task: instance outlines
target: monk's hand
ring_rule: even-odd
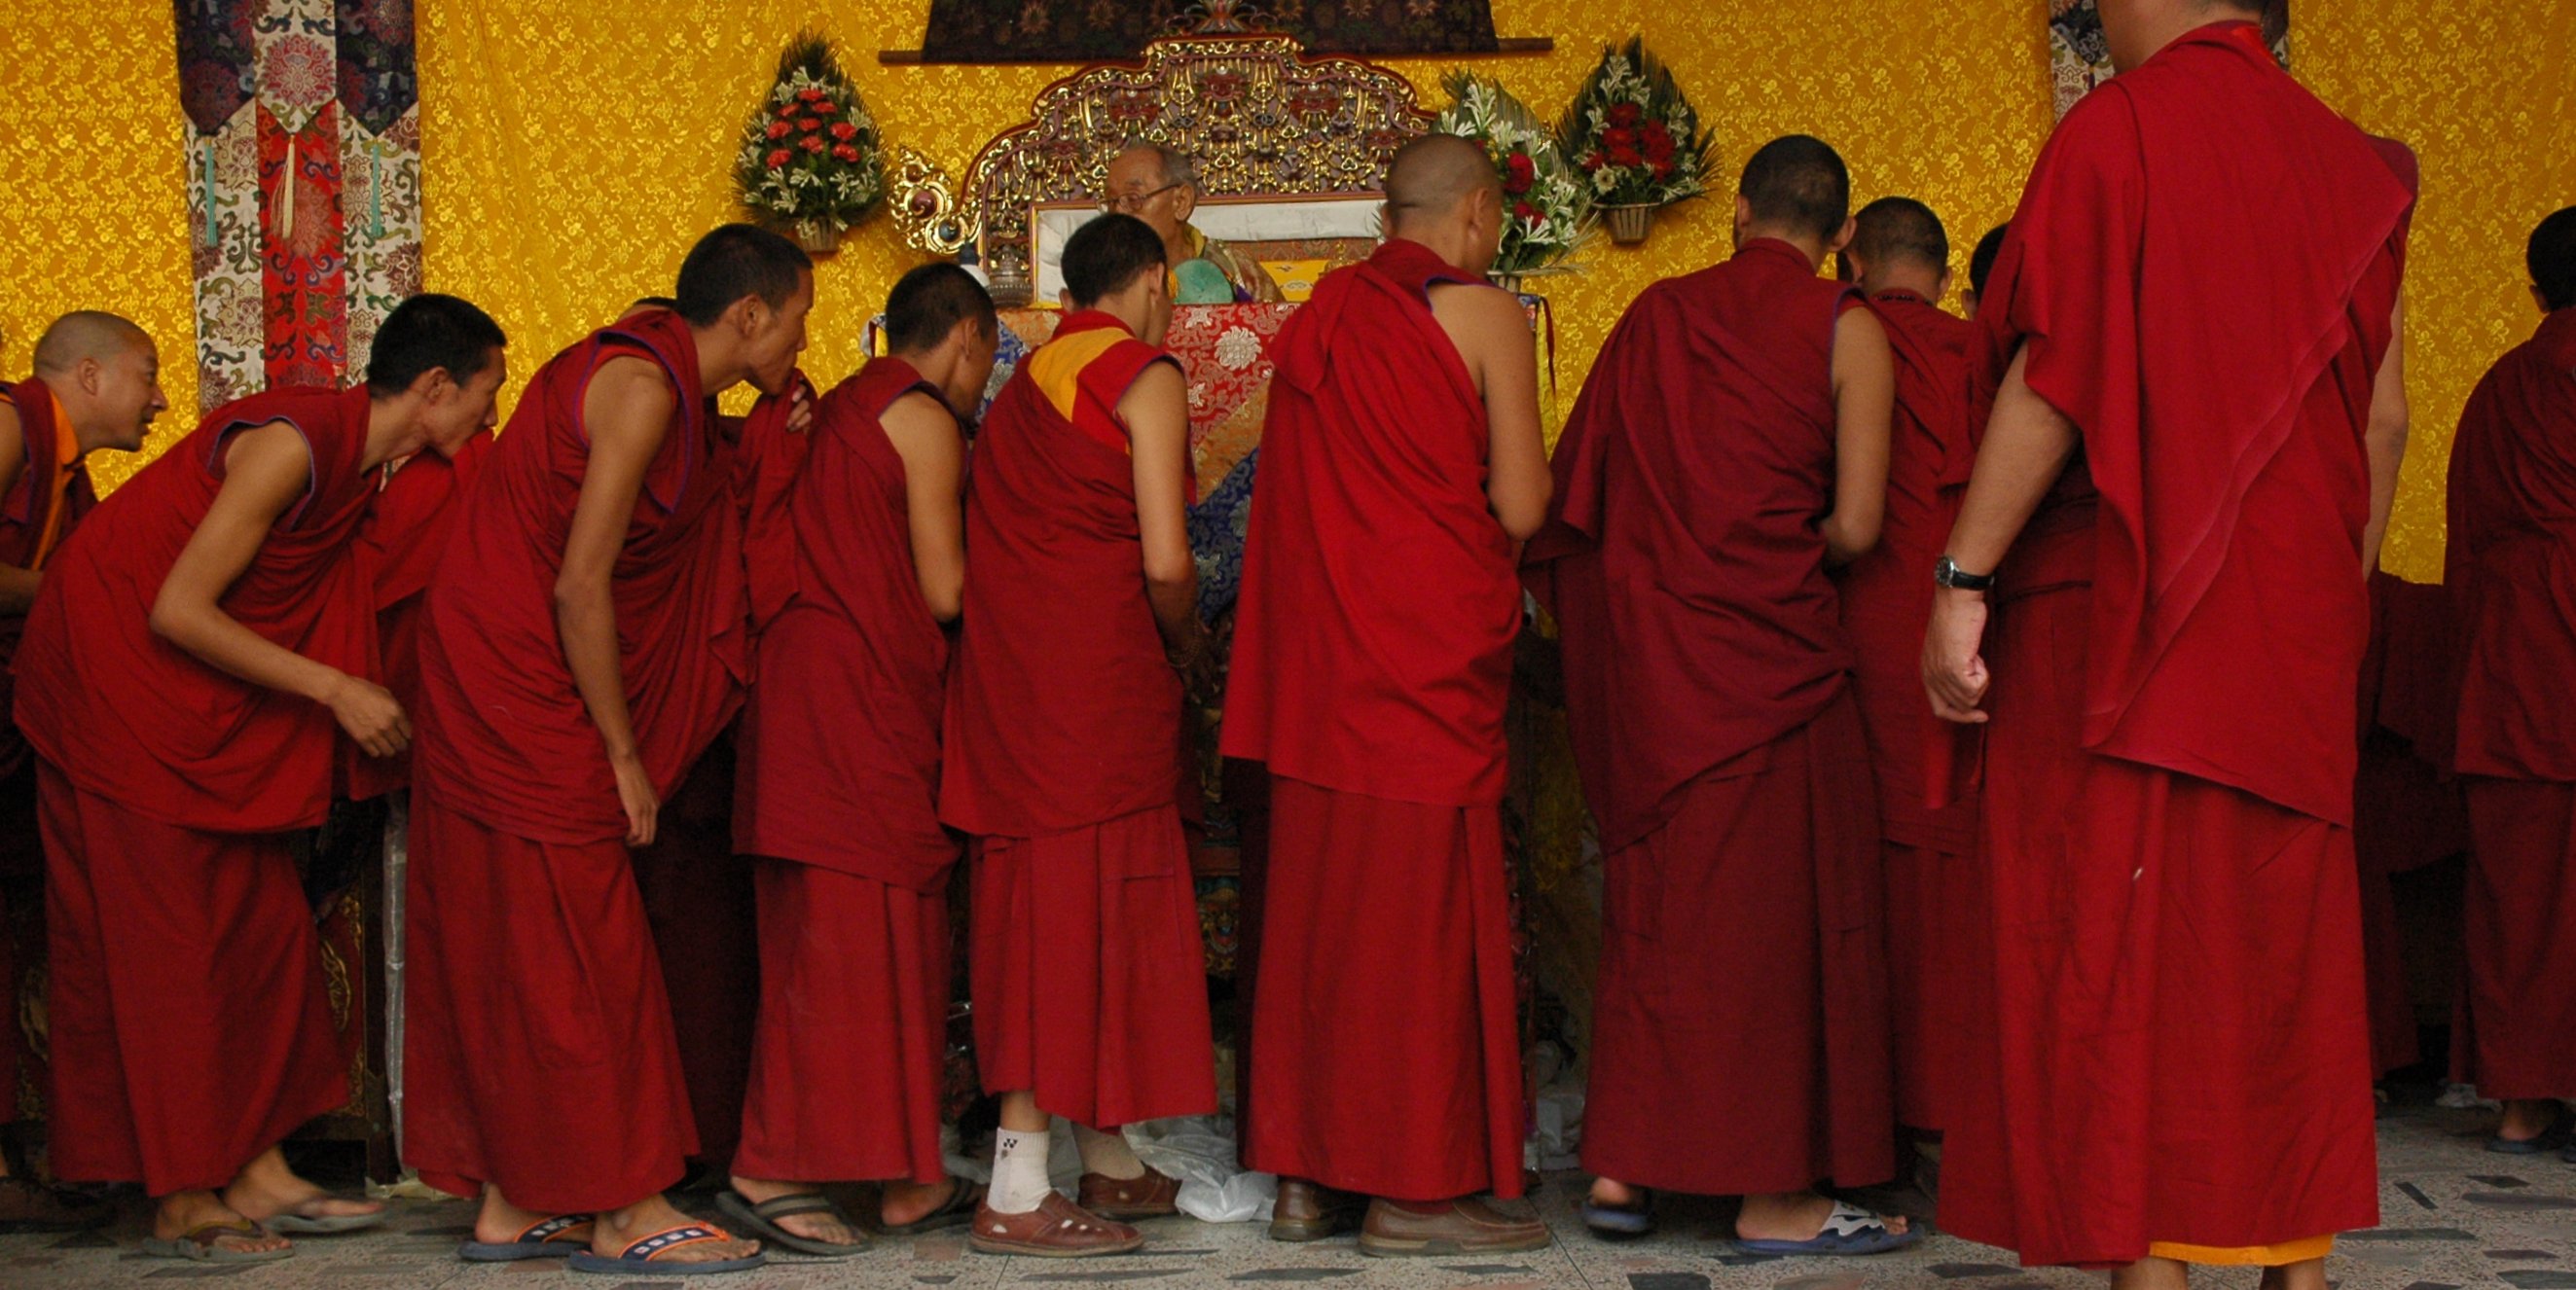
[[[789,411],[784,422],[784,430],[790,434],[804,434],[810,430],[814,422],[815,408],[811,387],[800,376],[791,387]]]
[[[370,756],[381,758],[393,756],[408,746],[412,731],[406,714],[389,690],[366,680],[343,674],[324,700],[342,729]]]
[[[611,763],[621,804],[629,824],[626,843],[632,847],[651,845],[657,833],[659,798],[638,753],[611,756]]]
[[[1949,721],[1969,724],[1986,722],[1989,715],[1979,709],[1993,679],[1981,654],[1982,636],[1989,616],[1984,593],[1944,587],[1936,589],[1923,651],[1922,674],[1931,706],[1936,716]]]

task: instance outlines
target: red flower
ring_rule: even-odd
[[[847,143],[834,145],[832,152],[835,157],[845,162],[854,164],[860,162],[861,154],[855,146]]]
[[[1538,222],[1541,218],[1541,212],[1533,205],[1527,201],[1515,202],[1514,211],[1517,218],[1523,221]]]
[[[1506,158],[1504,187],[1507,192],[1515,196],[1526,193],[1532,188],[1535,178],[1534,161],[1525,153],[1516,151]]]
[[[826,145],[823,139],[818,135],[807,135],[799,141],[799,145],[808,152],[814,154],[821,154],[825,149]]]
[[[766,159],[767,168],[773,170],[780,169],[791,159],[791,152],[785,148],[779,148],[768,153]]]
[[[1621,103],[1613,106],[1608,113],[1608,119],[1612,125],[1619,127],[1635,127],[1641,118],[1641,108],[1633,103]]]
[[[1669,178],[1674,169],[1674,164],[1668,160],[1658,160],[1652,164],[1651,168],[1654,176],[1659,181]]]
[[[809,102],[826,98],[825,92],[818,87],[809,86],[798,90],[797,94],[799,98]]]
[[[1634,168],[1644,163],[1644,159],[1635,148],[1620,148],[1609,151],[1608,160],[1610,165],[1619,168]]]
[[[773,120],[767,126],[765,131],[766,137],[773,140],[785,137],[792,130],[789,122],[785,120]]]
[[[835,139],[846,141],[853,139],[859,132],[856,125],[846,121],[833,124],[829,132]]]
[[[820,121],[812,117],[800,117],[796,123],[802,131],[810,133],[819,129],[821,125]]]
[[[1665,126],[1657,122],[1648,124],[1642,129],[1643,153],[1650,161],[1664,162],[1672,156],[1676,147],[1675,141]]]
[[[1602,168],[1604,161],[1603,155],[1596,151],[1585,154],[1578,163],[1581,168],[1588,172],[1596,172]]]
[[[1637,132],[1633,129],[1614,127],[1604,131],[1600,141],[1605,150],[1614,153],[1624,150],[1633,150],[1637,142]]]
[[[820,116],[827,117],[837,115],[840,111],[839,105],[827,100],[821,100],[812,103],[807,106],[806,110]]]
[[[799,112],[799,105],[794,103],[788,103],[779,105],[775,114],[782,118],[792,118]]]

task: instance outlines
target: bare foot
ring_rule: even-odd
[[[291,1171],[278,1148],[272,1147],[244,1167],[224,1192],[220,1201],[241,1215],[259,1223],[286,1212],[311,1220],[373,1215],[384,1211],[383,1203],[337,1197]]]
[[[1641,1190],[1606,1176],[1599,1176],[1594,1179],[1589,1191],[1589,1199],[1593,1204],[1609,1208],[1624,1209],[1634,1207],[1641,1200]]]
[[[865,1244],[866,1236],[840,1220],[832,1210],[817,1210],[770,1220],[779,1228],[799,1237],[836,1246],[856,1247]],[[729,1180],[732,1188],[755,1207],[781,1197],[821,1194],[820,1184],[765,1180],[734,1176]]]
[[[1810,1241],[1821,1235],[1834,1210],[1834,1200],[1812,1191],[1745,1195],[1735,1228],[1739,1240]],[[1890,1233],[1904,1234],[1910,1223],[1903,1215],[1875,1215]]]
[[[557,1215],[525,1209],[509,1203],[495,1187],[486,1185],[474,1228],[473,1240],[490,1244],[505,1244],[516,1240],[533,1226]],[[591,1222],[585,1222],[567,1230],[564,1241],[579,1240],[585,1245],[589,1244]]]
[[[674,1227],[707,1226],[676,1209],[659,1192],[631,1205],[597,1215],[592,1251],[606,1258],[620,1257],[630,1245]],[[732,1237],[680,1246],[654,1257],[656,1262],[675,1263],[711,1262],[747,1258],[760,1251],[758,1241]]]
[[[2527,1141],[2538,1138],[2552,1128],[2561,1112],[2562,1104],[2552,1099],[2516,1099],[2503,1103],[2503,1118],[2497,1135],[2509,1141]]]
[[[921,1184],[908,1181],[887,1181],[881,1186],[880,1219],[886,1227],[902,1227],[919,1221],[948,1204],[966,1183],[953,1177],[936,1184]]]
[[[154,1238],[174,1241],[208,1225],[241,1222],[247,1217],[229,1206],[211,1190],[190,1190],[167,1195],[156,1202],[152,1226]],[[291,1241],[263,1230],[259,1234],[227,1233],[215,1237],[213,1248],[251,1254],[291,1249]]]
[[[2111,1290],[2188,1290],[2188,1265],[2179,1261],[2151,1256],[2129,1265],[2113,1270],[2110,1275]]]

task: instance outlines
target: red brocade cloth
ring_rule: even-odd
[[[1522,597],[1512,575],[1510,540],[1491,514],[1486,493],[1487,426],[1482,396],[1427,300],[1434,284],[1475,281],[1415,242],[1390,239],[1366,262],[1327,274],[1281,336],[1248,530],[1222,741],[1224,755],[1266,762],[1275,773],[1329,788],[1442,806],[1493,806],[1503,795],[1505,742],[1502,721]]]
[[[574,844],[619,839],[627,828],[605,749],[574,684],[556,626],[553,593],[589,453],[582,409],[593,373],[611,357],[640,355],[661,368],[677,395],[670,426],[648,472],[611,579],[623,674],[638,747],[657,792],[666,797],[738,708],[752,661],[733,447],[715,434],[688,328],[675,314],[656,310],[591,335],[539,369],[482,469],[427,593],[421,637],[422,732],[415,758],[419,785],[436,790],[450,809],[529,840]]]
[[[1649,287],[1617,325],[1554,452],[1552,520],[1525,551],[1526,579],[1560,625],[1573,749],[1605,851],[1618,852],[1657,830],[1678,808],[1691,781],[1806,724],[1846,691],[1854,659],[1817,527],[1828,507],[1835,449],[1830,357],[1837,317],[1859,297],[1816,273],[1802,252],[1781,241],[1756,239],[1723,264]]]
[[[17,721],[32,747],[75,786],[163,823],[213,833],[269,832],[320,825],[332,792],[338,727],[327,706],[231,677],[154,634],[147,619],[163,582],[224,483],[224,454],[234,433],[282,420],[298,429],[312,455],[313,486],[279,520],[218,604],[226,614],[268,641],[360,678],[378,678],[372,573],[356,538],[374,496],[373,476],[359,469],[368,430],[369,396],[362,386],[347,392],[284,388],[219,407],[192,433],[138,473],[86,519],[52,559],[15,658]]]
[[[1664,825],[1604,860],[1604,951],[1598,988],[1583,1148],[1586,1169],[1634,1185],[1716,1195],[1798,1191],[1826,1178],[1846,1187],[1884,1182],[1895,1170],[1879,841],[1866,813],[1851,808],[1869,793],[1865,748],[1855,705],[1845,697],[1805,724],[1688,784]]]
[[[2041,155],[1989,287],[1983,388],[1992,390],[2019,349],[2029,387],[2077,424],[2094,498],[2060,488],[2018,543],[1993,615],[1980,868],[1991,882],[1992,1008],[1979,1008],[1981,1072],[1948,1128],[1941,1219],[1956,1235],[2017,1250],[2027,1264],[2125,1265],[2157,1242],[2233,1248],[2306,1240],[2378,1221],[2368,1023],[2352,835],[2359,675],[2369,627],[2359,548],[2369,495],[2363,433],[2402,270],[2407,189],[2367,139],[2277,70],[2249,23],[2193,31],[2081,101]]]
[[[1515,1006],[1507,868],[1496,807],[1445,807],[1344,792],[1274,775],[1259,974],[1269,986],[1255,994],[1253,1065],[1243,1148],[1246,1167],[1375,1196],[1428,1203],[1486,1191],[1505,1197],[1521,1195],[1525,1097]]]
[[[902,360],[880,357],[821,399],[803,464],[774,523],[758,518],[769,508],[754,494],[754,567],[782,562],[789,571],[781,606],[764,620],[757,649],[759,685],[748,699],[735,740],[740,757],[733,829],[735,851],[818,865],[928,895],[943,889],[960,848],[938,819],[941,726],[949,637],[922,598],[911,544],[904,464],[878,418],[907,394],[936,392]],[[783,547],[766,540],[771,529],[784,534]]]
[[[1131,460],[1113,408],[1145,368],[1170,356],[1133,338],[1094,335],[1120,325],[1106,314],[1087,312],[1068,317],[1049,346],[1026,359],[995,400],[975,447],[965,509],[967,565],[960,639],[950,672],[944,722],[940,815],[946,824],[976,835],[1028,838],[1080,829],[1174,802],[1180,786],[1182,687],[1167,661],[1146,593]],[[1068,382],[1071,416],[1035,377],[1052,347],[1075,343],[1102,347]]]

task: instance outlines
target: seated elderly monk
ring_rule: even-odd
[[[1175,304],[1221,304],[1254,301],[1277,302],[1283,298],[1277,283],[1260,264],[1194,228],[1189,221],[1201,196],[1195,164],[1190,155],[1164,145],[1142,140],[1129,142],[1109,164],[1101,209],[1133,215],[1148,224],[1163,239],[1170,278],[1170,297]]]

